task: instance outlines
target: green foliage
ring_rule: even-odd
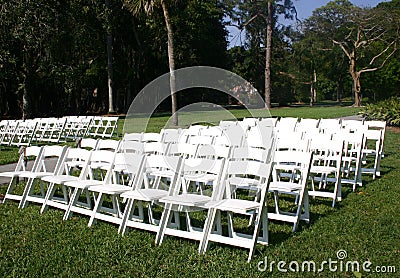
[[[364,107],[360,113],[369,120],[379,120],[386,121],[388,125],[396,126],[400,126],[400,97],[395,97],[373,104],[369,104]]]

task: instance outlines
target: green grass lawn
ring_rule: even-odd
[[[250,263],[246,263],[248,250],[213,243],[205,255],[197,255],[198,242],[168,237],[161,246],[154,246],[155,234],[148,232],[132,229],[123,237],[117,234],[117,226],[99,220],[92,228],[87,228],[88,218],[77,214],[67,221],[62,220],[63,211],[52,209],[40,216],[38,205],[30,205],[24,209],[18,209],[17,204],[11,201],[0,205],[0,277],[177,277],[269,277],[360,277],[360,273],[340,271],[340,263],[336,272],[330,272],[327,263],[322,273],[312,273],[279,272],[276,264],[283,260],[293,268],[304,261],[315,261],[318,269],[323,261],[337,260],[337,251],[345,250],[348,256],[340,262],[358,261],[361,265],[366,261],[370,262],[371,273],[361,272],[362,277],[399,277],[400,269],[400,162],[400,133],[390,130],[386,133],[385,154],[381,167],[382,176],[374,180],[369,176],[363,176],[364,186],[352,192],[349,186],[344,185],[343,191],[344,198],[333,210],[330,206],[330,201],[318,198],[310,200],[311,224],[302,222],[299,229],[295,234],[291,234],[291,226],[277,222],[269,223],[270,245],[266,246],[257,245],[255,255]],[[273,115],[295,116],[312,115],[319,117],[334,115],[342,116],[355,113],[352,108],[344,107],[307,108],[283,108],[271,110]],[[374,272],[377,266],[395,266],[397,273],[385,274]],[[258,270],[258,264],[262,269],[266,258],[268,266],[264,273]],[[272,274],[269,270],[269,264],[274,261]],[[4,193],[5,188],[1,187],[0,192]],[[159,130],[159,126],[154,126],[154,130]]]

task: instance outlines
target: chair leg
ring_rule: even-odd
[[[95,205],[92,214],[88,223],[88,227],[91,227],[95,221],[96,220],[95,217],[97,212],[99,212],[103,202],[104,198],[104,194],[100,192],[98,195],[97,199],[95,201]]]
[[[166,204],[163,211],[160,221],[159,225],[159,229],[156,236],[156,240],[155,241],[156,245],[161,245],[163,241],[165,232],[165,228],[166,229],[171,218],[172,205],[170,204]]]
[[[258,212],[256,217],[255,224],[252,241],[250,248],[247,262],[250,263],[251,259],[254,254],[255,247],[257,243],[260,230],[261,227],[260,222],[262,222],[262,229],[263,235],[262,239],[267,245],[268,241],[268,223],[266,209],[262,208],[261,211]]]
[[[48,209],[47,202],[51,199],[52,199],[56,190],[56,187],[54,183],[50,183],[46,194],[45,197],[44,201],[41,208],[40,213],[43,214]]]
[[[134,201],[133,199],[128,199],[122,219],[121,223],[118,230],[118,233],[124,236],[127,228],[127,223],[131,218],[133,213]]]
[[[64,215],[63,220],[65,220],[69,219],[72,213],[71,210],[71,208],[77,204],[79,196],[82,194],[83,190],[84,189],[75,188],[69,202],[68,206]]]
[[[217,215],[220,211],[213,208],[210,208],[208,212],[208,213],[205,224],[204,223],[203,234],[201,241],[200,239],[199,250],[198,248],[199,254],[204,254],[206,251],[208,247],[209,241],[209,237],[212,232],[214,226],[216,221]]]
[[[25,208],[27,204],[27,200],[26,200],[29,195],[30,195],[33,188],[33,185],[34,179],[28,179],[28,181],[26,185],[23,193],[22,198],[19,204],[19,208]]]

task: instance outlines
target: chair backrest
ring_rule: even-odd
[[[233,126],[237,126],[238,124],[238,122],[237,121],[221,120],[219,123],[219,127],[223,129],[224,130],[229,128]]]
[[[302,151],[306,151],[308,148],[309,141],[308,139],[304,139],[302,133],[296,132],[289,133],[289,132],[284,134],[284,136],[283,137],[281,132],[277,132],[279,137],[277,139],[276,150],[280,151],[284,150],[288,150],[295,151],[293,150]]]
[[[144,133],[125,133],[123,137],[123,141],[135,141],[140,142],[142,140],[143,134]]]
[[[275,135],[274,129],[271,125],[271,127],[263,126],[253,126],[255,127],[251,127],[249,131],[247,132],[246,137],[242,145],[258,148],[267,149],[270,145]]]
[[[166,154],[168,153],[169,145],[161,142],[145,142],[143,148],[144,153],[149,154]]]
[[[217,126],[209,126],[208,128],[202,129],[200,131],[200,135],[203,136],[210,136],[214,137],[221,136],[223,132],[223,129],[221,127]]]
[[[341,120],[339,119],[320,119],[318,126],[319,129],[321,133],[334,134],[340,132],[341,128]]]
[[[62,163],[62,166],[60,166],[57,172],[55,172],[56,175],[67,174],[67,175],[71,174],[70,172],[71,164],[74,164],[74,162],[78,161],[82,164],[80,165],[85,165],[88,161],[90,157],[91,153],[91,151],[86,149],[80,148],[73,148],[69,147],[71,148],[67,148],[64,158],[61,163]],[[80,170],[83,168],[77,167],[75,168]]]
[[[99,141],[98,139],[90,138],[80,138],[77,143],[77,147],[91,150],[96,149]]]
[[[270,117],[271,118],[261,118],[259,122],[258,123],[259,126],[271,127],[275,127],[278,120],[278,118],[274,118]]]
[[[183,167],[182,174],[183,172],[183,178],[189,178],[185,175],[195,176],[195,179],[200,179],[209,175],[214,175],[214,181],[210,184],[204,184],[209,186],[209,191],[202,191],[202,195],[208,195],[215,199],[218,193],[217,186],[223,172],[225,162],[224,158],[215,159],[217,158],[201,158],[197,157],[195,158],[185,158],[182,163]],[[188,192],[191,188],[186,188],[187,184],[182,183],[178,183],[176,188],[174,190],[174,194],[184,193]]]
[[[230,158],[232,148],[228,146],[216,145],[199,145],[196,153],[196,157],[209,158],[223,158],[227,159]]]
[[[232,125],[224,130],[222,136],[215,137],[214,143],[215,145],[236,146],[242,146],[244,139],[246,135],[246,131],[239,125]]]
[[[179,141],[179,137],[181,132],[181,129],[162,129],[160,133],[162,136],[162,142],[167,143],[176,143]]]
[[[120,140],[106,139],[99,139],[98,143],[96,147],[97,150],[111,150],[116,151],[120,148],[119,147],[121,141]]]
[[[276,151],[274,155],[273,162],[273,181],[286,182],[302,184],[302,188],[304,187],[307,181],[308,176],[310,168],[312,156],[312,152],[288,151]],[[291,172],[291,176],[288,180],[284,180],[280,179],[279,171]]]
[[[94,176],[92,170],[92,166],[97,164],[108,165],[104,168],[106,168],[107,173],[110,173],[114,165],[115,155],[116,157],[116,152],[109,150],[91,150],[91,155],[88,161],[85,165],[82,171],[82,177],[85,179],[89,178],[93,180]]]
[[[161,142],[162,140],[162,134],[158,133],[143,133],[141,140],[141,142]]]
[[[168,151],[168,155],[176,156],[189,157],[195,157],[197,152],[198,146],[198,145],[191,144],[185,143],[171,143],[169,146]]]
[[[187,140],[187,143],[191,144],[200,145],[210,145],[212,144],[214,140],[214,136],[202,135],[192,135],[194,136],[189,136]]]
[[[276,122],[276,127],[279,131],[284,130],[290,131],[294,131],[297,123],[298,122],[298,118],[296,117],[281,117],[277,123]]]
[[[168,188],[168,195],[172,195],[177,182],[181,180],[182,169],[182,165],[183,158],[180,156],[161,155],[155,154],[149,154],[151,155],[146,155],[145,160],[145,169],[152,169],[152,171],[156,170],[160,175],[164,175],[161,173],[165,173],[165,177],[167,178],[168,185],[166,185]],[[153,183],[154,188],[160,188],[161,183]],[[148,182],[143,184],[146,186],[149,186]]]
[[[43,147],[43,152],[41,157],[41,161],[40,165],[38,169],[39,172],[47,172],[52,173],[54,174],[59,172],[62,166],[64,158],[65,155],[67,150],[67,146],[49,145],[47,145]],[[56,160],[56,162],[54,165],[54,160]]]
[[[240,160],[249,161],[253,160],[254,161],[265,162],[267,159],[269,153],[269,149],[262,149],[246,146],[248,147],[234,147],[230,156],[231,161],[232,160]]]
[[[295,129],[296,131],[305,132],[314,131],[318,126],[320,120],[318,119],[314,119],[302,118],[296,125]]]
[[[118,169],[119,172],[123,174],[129,174],[130,178],[129,180],[130,182],[134,182],[135,176],[136,176],[143,173],[144,169],[144,159],[145,155],[144,154],[134,153],[117,153],[115,156],[114,162],[114,166],[113,170]],[[110,179],[112,175],[108,175],[107,178]],[[136,185],[130,184],[134,187],[136,187]],[[111,180],[107,181],[111,183]],[[116,179],[114,182],[117,183]],[[138,182],[140,181],[135,181]]]
[[[127,141],[123,139],[120,144],[119,148],[119,152],[128,153],[143,153],[144,151],[144,143],[136,141]]]
[[[40,166],[40,162],[42,155],[43,151],[43,147],[35,146],[28,146],[26,147],[21,147],[20,150],[20,155],[14,171],[37,171],[38,167]],[[33,163],[29,163],[27,159],[34,159]],[[31,164],[31,166],[28,165]]]

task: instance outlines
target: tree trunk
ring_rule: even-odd
[[[360,81],[360,72],[357,71],[356,64],[356,53],[354,50],[350,55],[350,68],[349,70],[353,80],[353,88],[352,88],[354,95],[354,102],[353,106],[360,107],[362,104],[361,84]]]
[[[172,121],[173,125],[177,126],[178,124],[177,103],[176,90],[175,67],[174,51],[173,32],[171,23],[166,2],[162,0],[161,3],[164,15],[164,17],[167,29],[168,39],[168,57],[169,61],[170,79],[171,106],[172,117]]]
[[[314,106],[313,105],[316,101],[317,97],[316,94],[317,94],[316,90],[316,86],[317,78],[316,70],[314,68],[313,77],[311,81],[310,92],[310,106]]]
[[[113,39],[111,31],[107,30],[107,61],[108,81],[108,109],[108,113],[112,114],[115,113],[113,99],[113,82],[112,84],[113,76],[113,66],[112,62],[113,58],[112,53],[112,41]],[[111,8],[110,7],[109,0],[105,0],[105,4],[107,9]],[[109,18],[108,20],[107,18],[108,22],[109,24]],[[107,27],[110,28],[110,26]]]
[[[362,105],[362,96],[360,78],[360,73],[358,72],[356,72],[354,77],[353,78],[353,82],[354,100],[354,106],[359,107],[363,106]]]
[[[265,108],[271,108],[271,63],[272,41],[272,18],[273,20],[272,11],[272,5],[271,0],[268,0],[267,4],[268,6],[267,24],[266,37],[266,50],[265,71]]]

